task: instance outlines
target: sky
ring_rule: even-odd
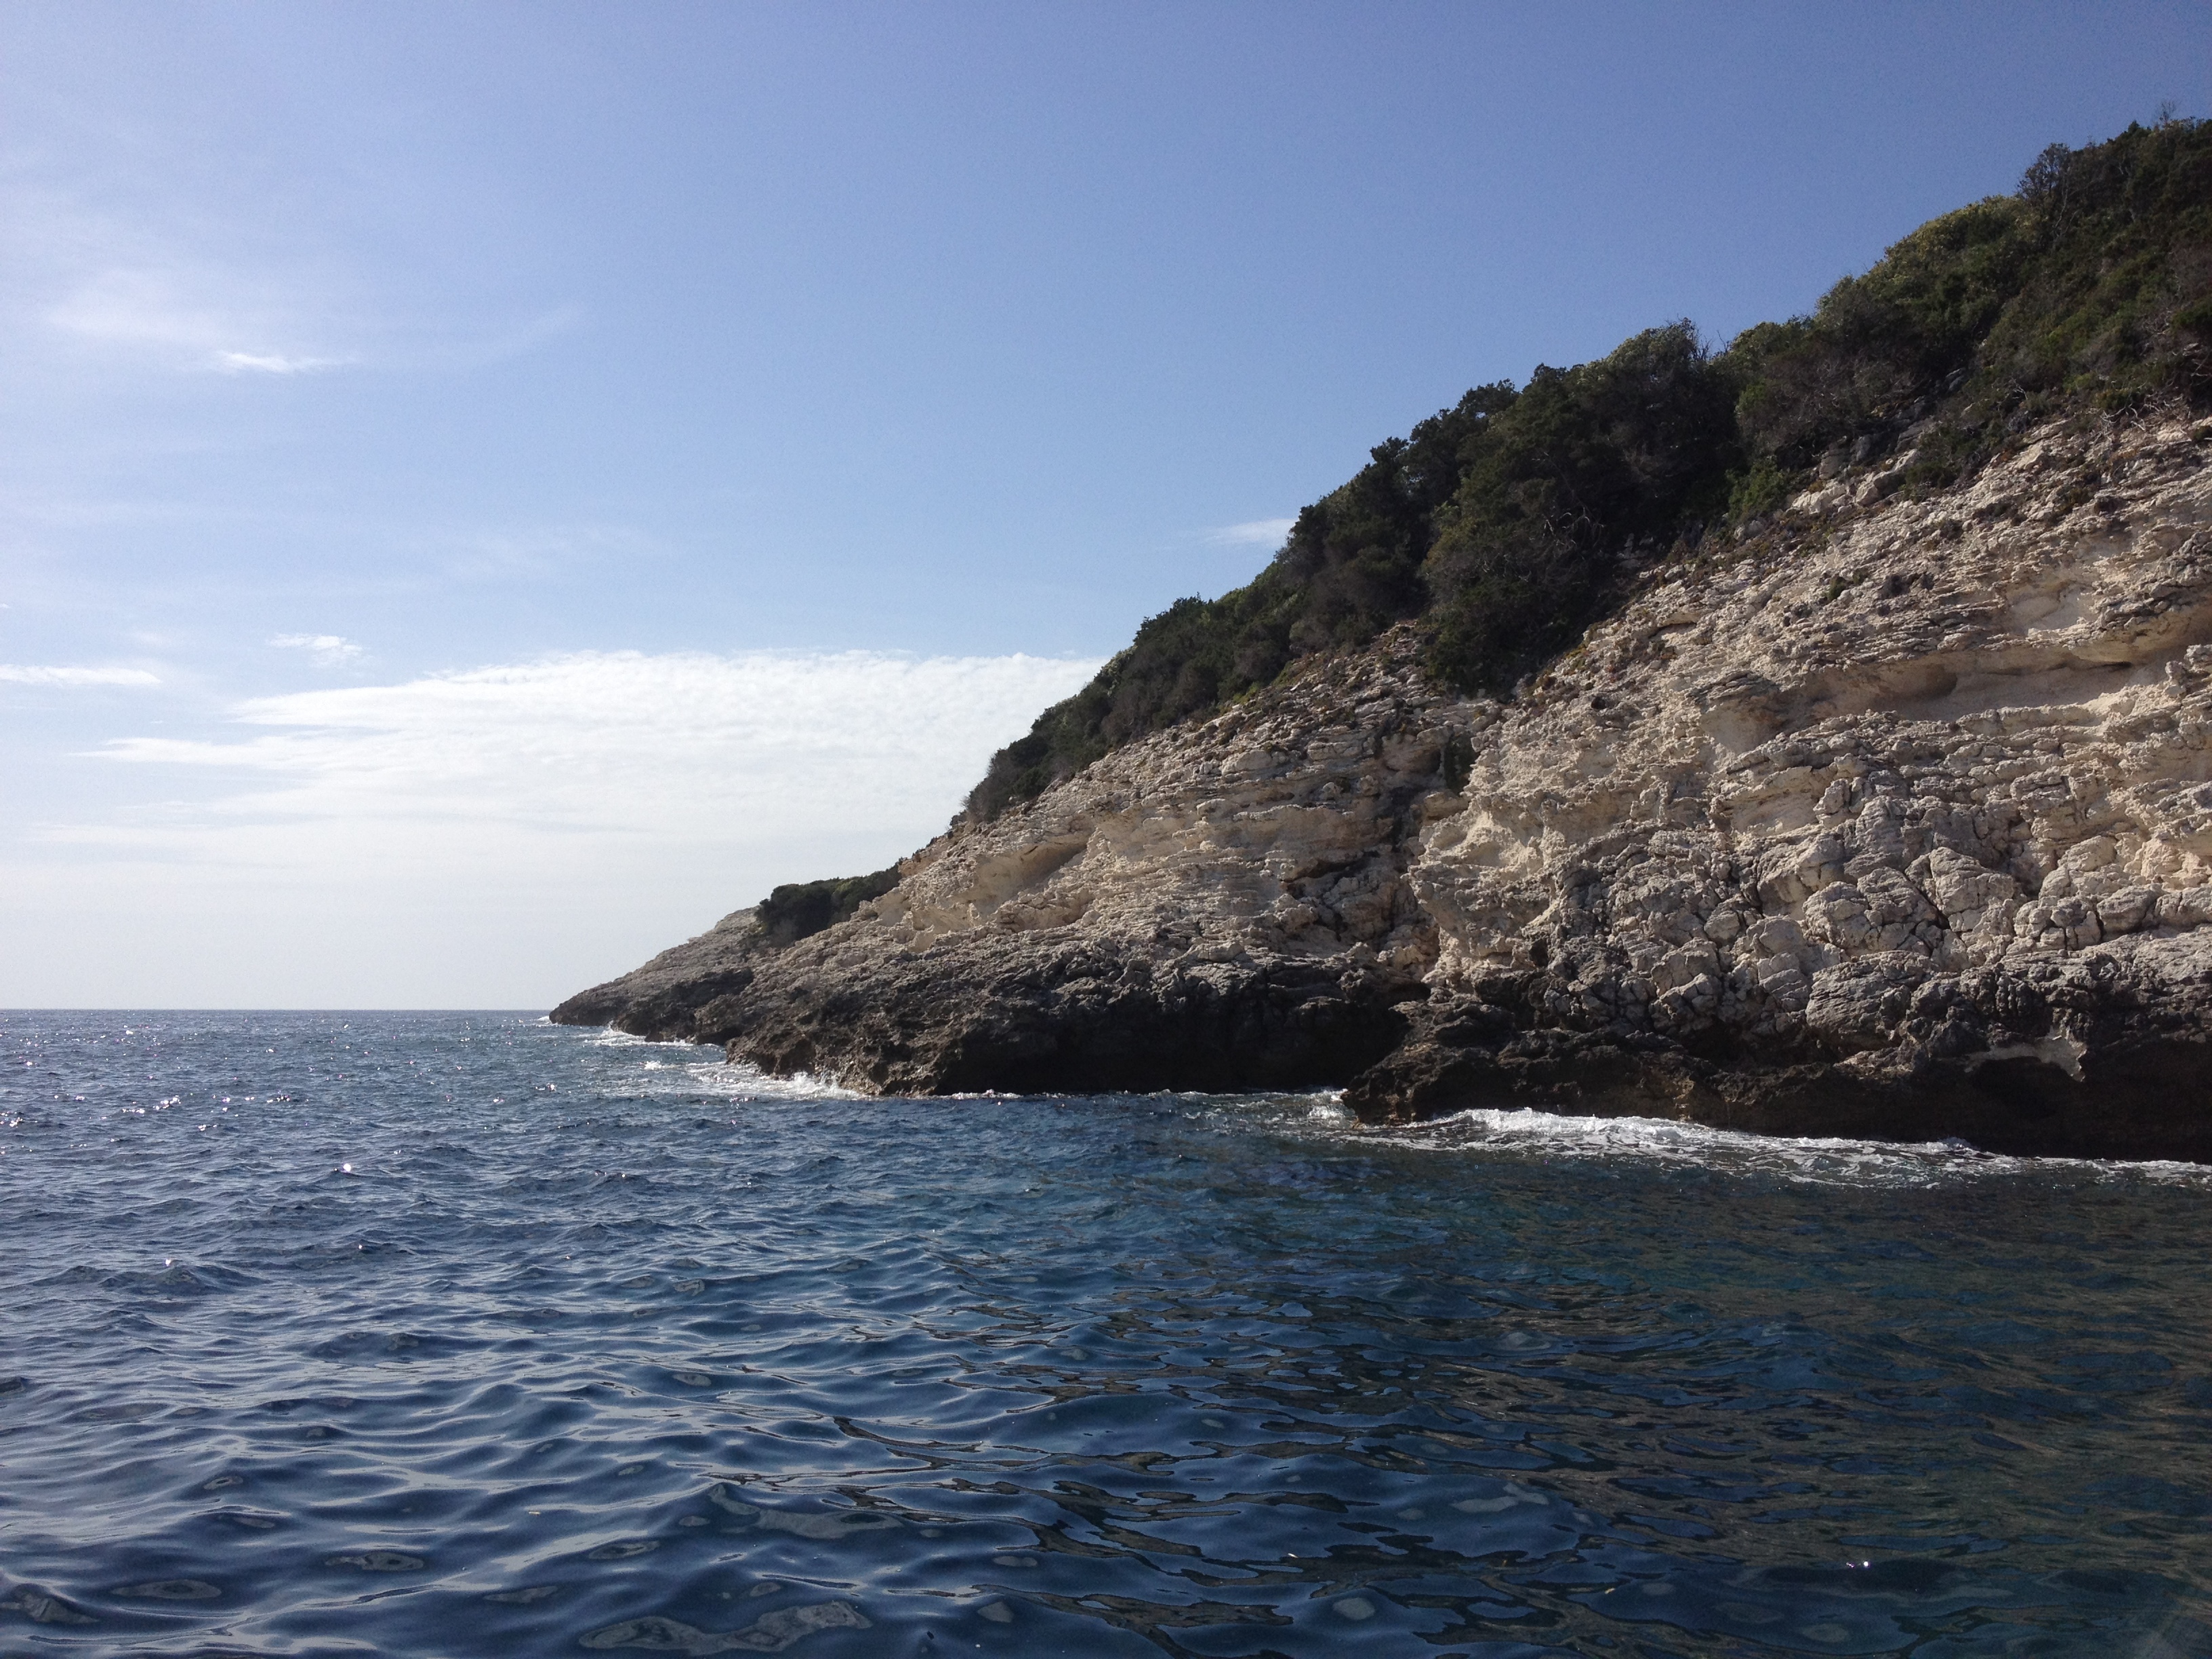
[[[1467,386],[1597,356],[1637,329],[1688,316],[1713,340],[1796,312],[1933,214],[2011,187],[2045,143],[2092,142],[2160,111],[2212,114],[2212,4],[1915,5],[1054,4],[198,3],[0,3],[0,1006],[544,1007],[698,931],[779,883],[878,868],[942,830],[989,756],[1176,598],[1236,586],[1265,564],[1296,512]]]

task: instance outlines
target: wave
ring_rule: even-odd
[[[1856,1186],[1912,1185],[2073,1171],[2097,1177],[2124,1177],[2212,1188],[2212,1167],[2184,1162],[2028,1158],[1988,1152],[1957,1139],[1912,1143],[1840,1137],[1779,1137],[1653,1118],[1564,1115],[1532,1109],[1474,1109],[1417,1125],[1376,1129],[1357,1127],[1340,1106],[1334,1115],[1313,1114],[1316,1127],[1370,1144],[1378,1140],[1407,1150],[1450,1154],[1498,1155],[1693,1166],[1719,1172],[1766,1175],[1805,1184]]]

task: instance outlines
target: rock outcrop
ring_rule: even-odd
[[[673,1040],[695,1039],[697,1011],[714,999],[739,992],[750,984],[761,961],[774,954],[774,945],[757,922],[757,907],[748,907],[728,915],[704,933],[660,953],[632,972],[568,998],[550,1012],[556,1024],[609,1026],[640,1036]]]
[[[1961,487],[1916,501],[1895,493],[1911,457],[1837,475],[1725,550],[1646,571],[1633,597],[1510,703],[1461,697],[1424,679],[1407,629],[1355,655],[1311,661],[1218,715],[1131,744],[994,823],[961,826],[905,861],[898,884],[844,924],[772,953],[737,918],[556,1016],[725,1043],[732,1056],[883,1092],[1346,1085],[1348,1104],[1376,1122],[1492,1105],[1654,1115],[1778,1133],[1966,1138],[1991,1150],[2212,1159],[2212,424],[2174,419],[2043,432]]]

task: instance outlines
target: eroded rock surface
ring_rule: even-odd
[[[1376,1121],[1491,1105],[1650,1114],[1786,1133],[1965,1137],[1993,1150],[2212,1158],[2212,427],[2169,421],[2078,437],[2054,428],[1964,487],[1918,503],[1889,495],[1902,469],[1840,477],[1800,500],[1779,526],[1694,568],[1668,567],[1514,702],[1462,699],[1425,681],[1405,631],[1356,657],[1310,665],[1216,718],[1132,744],[1000,820],[944,836],[904,864],[899,885],[849,921],[771,957],[726,960],[697,940],[556,1015],[725,1042],[732,1056],[885,1092],[1348,1085],[1346,1101]]]
[[[702,934],[659,954],[630,973],[572,996],[553,1010],[550,1017],[556,1024],[611,1026],[635,1036],[671,1040],[694,1039],[697,1011],[712,999],[740,990],[749,984],[760,961],[775,951],[756,925],[757,908],[750,907],[731,913]]]

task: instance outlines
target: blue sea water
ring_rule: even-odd
[[[1990,1159],[1958,1147],[1769,1141],[1650,1124],[1480,1115],[1390,1134],[1360,1133],[1325,1097],[863,1099],[769,1080],[702,1052],[500,1014],[49,1014],[0,1018],[0,1654],[450,1656],[632,1651],[896,1656],[2212,1655],[2212,1170]]]

